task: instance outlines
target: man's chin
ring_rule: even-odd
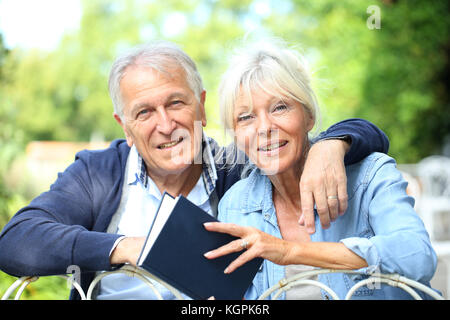
[[[182,157],[174,157],[166,162],[162,167],[164,168],[161,168],[169,174],[179,174],[192,167],[194,163],[192,159],[186,159]]]

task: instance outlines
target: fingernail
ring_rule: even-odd
[[[225,274],[228,274],[229,272],[229,268],[227,267],[224,271]]]
[[[211,223],[209,222],[207,222],[203,224],[205,228],[211,225]]]
[[[307,231],[309,234],[313,234],[315,231],[314,227],[307,227]]]
[[[207,257],[211,256],[211,251],[204,253],[204,256]]]

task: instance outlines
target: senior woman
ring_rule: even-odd
[[[316,222],[316,232],[310,235],[298,221],[302,215],[299,185],[300,173],[310,146],[308,136],[315,124],[317,112],[317,104],[305,63],[299,54],[282,43],[273,42],[251,46],[235,56],[222,80],[219,93],[221,112],[226,128],[233,130],[236,146],[244,151],[252,163],[247,177],[234,185],[225,195],[219,205],[219,223],[206,223],[205,228],[210,231],[227,233],[241,238],[205,254],[209,260],[237,251],[244,252],[223,271],[229,273],[253,258],[260,257],[265,259],[262,266],[245,295],[245,299],[255,299],[285,276],[314,267],[337,269],[357,269],[368,274],[375,271],[386,273],[397,273],[427,285],[435,272],[437,259],[424,226],[413,207],[415,201],[405,193],[407,184],[397,169],[394,159],[384,154],[374,153],[358,163],[347,167],[348,208],[345,214],[332,223],[330,228],[325,230]],[[359,288],[353,297],[365,299],[409,299],[409,294],[400,289],[383,285],[378,289]],[[318,280],[328,285],[343,299],[356,280],[343,273],[319,275]],[[327,293],[314,286],[300,286],[282,296],[287,299],[327,299]],[[329,201],[337,201],[338,195],[329,195]]]

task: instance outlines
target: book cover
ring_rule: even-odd
[[[206,299],[213,296],[217,299],[236,300],[242,299],[247,289],[250,285],[263,260],[259,258],[253,259],[230,274],[224,274],[225,268],[243,252],[238,252],[214,259],[209,260],[202,255],[238,238],[231,235],[208,231],[203,227],[203,223],[219,221],[207,213],[184,197],[180,196],[172,201],[172,205],[165,206],[170,212],[156,239],[153,244],[145,245],[138,264],[155,276],[168,283],[193,299]],[[146,240],[156,237],[150,233],[157,231],[158,220],[159,212]],[[161,212],[162,203],[159,210]]]

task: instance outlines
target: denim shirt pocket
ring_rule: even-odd
[[[347,292],[355,285],[360,281],[362,281],[370,277],[367,275],[357,275],[356,277],[351,275],[349,276],[348,274],[342,273],[343,280],[345,284],[347,291]],[[350,298],[355,297],[368,297],[373,295],[374,293],[374,286],[370,284],[361,287],[356,290]]]
[[[361,274],[350,274],[342,273],[343,280],[346,286],[347,292],[355,285],[359,282],[368,279],[371,275]],[[359,288],[353,293],[352,297],[363,297],[372,296],[374,293],[374,284],[369,284],[363,286]],[[359,233],[358,237],[363,238],[369,238],[373,236],[373,231],[368,228],[363,231]]]

